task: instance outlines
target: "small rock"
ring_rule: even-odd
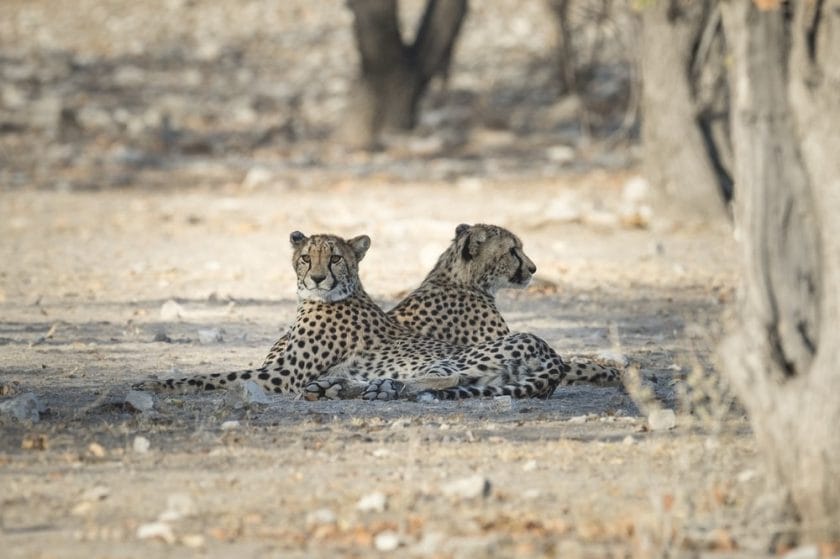
[[[573,417],[568,420],[568,423],[573,424],[581,424],[586,423],[587,419],[587,415],[580,415],[582,416],[577,416]]]
[[[271,401],[262,388],[262,387],[252,380],[240,381],[230,387],[226,393],[224,399],[225,405],[233,409],[237,410],[250,407],[253,405],[269,405]]]
[[[464,499],[471,499],[479,497],[487,497],[490,495],[492,488],[491,482],[486,478],[480,475],[476,475],[450,482],[442,486],[441,490],[444,495]]]
[[[134,390],[130,390],[125,399],[126,406],[138,412],[147,412],[152,410],[154,406],[154,396],[147,392]]]
[[[161,306],[160,315],[161,320],[166,321],[173,321],[182,318],[184,311],[183,307],[174,300],[168,300]]]
[[[91,442],[88,447],[88,452],[93,456],[97,458],[104,458],[106,455],[106,451],[104,447],[100,444],[96,442]]]
[[[148,452],[150,448],[150,441],[146,437],[140,436],[135,436],[134,440],[132,445],[133,451],[139,454],[144,454]]]
[[[31,392],[22,394],[9,400],[0,403],[0,422],[7,418],[15,421],[22,422],[35,423],[39,421],[41,415],[46,409],[34,393]]]
[[[252,380],[248,380],[243,383],[240,383],[242,393],[245,400],[248,404],[261,404],[266,405],[271,403],[271,401],[261,386]]]
[[[203,345],[208,345],[216,343],[219,343],[223,341],[222,331],[217,328],[213,328],[209,329],[202,329],[198,331],[198,335],[199,343]]]
[[[313,525],[332,524],[336,522],[337,518],[335,514],[331,509],[326,508],[322,508],[311,512],[307,516],[306,521],[307,525]]]
[[[191,548],[199,548],[205,546],[205,538],[200,534],[186,534],[180,538],[180,542],[186,547]]]
[[[400,539],[398,533],[391,531],[383,531],[376,535],[374,539],[374,546],[378,551],[387,552],[396,550],[400,544]]]
[[[813,545],[803,546],[795,548],[787,552],[783,557],[783,559],[819,559],[820,555],[819,549]]]
[[[566,163],[574,160],[576,155],[574,148],[563,145],[557,145],[551,147],[546,150],[546,154],[550,160],[559,163]]]
[[[651,412],[648,416],[648,425],[651,431],[656,431],[673,429],[676,425],[676,417],[674,411],[670,409],[659,409]]]
[[[175,539],[173,531],[170,525],[163,522],[153,522],[151,523],[143,524],[139,526],[136,532],[136,537],[139,539],[158,539],[166,543],[171,544],[175,542]]]
[[[634,444],[635,440],[633,436],[629,435],[626,435],[622,441],[622,443],[626,446],[630,446]]]
[[[750,481],[757,476],[756,470],[751,469],[747,469],[738,473],[736,480],[740,483],[746,483]]]
[[[525,472],[530,472],[536,470],[537,466],[537,462],[534,460],[530,460],[523,464],[522,469]]]
[[[622,191],[622,199],[626,202],[636,204],[640,203],[649,197],[650,189],[650,184],[644,177],[636,176],[629,179],[624,185]]]
[[[387,507],[387,496],[380,492],[373,492],[362,497],[356,505],[356,509],[361,512],[384,512]]]
[[[223,422],[220,427],[222,431],[226,431],[238,429],[240,426],[240,422],[237,420],[229,420]]]

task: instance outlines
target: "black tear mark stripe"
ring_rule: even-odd
[[[464,237],[464,243],[462,248],[461,255],[464,261],[469,261],[473,258],[469,251],[470,237],[469,234]]]

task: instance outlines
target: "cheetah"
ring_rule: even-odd
[[[419,286],[387,313],[395,319],[421,335],[442,340],[457,345],[467,345],[492,341],[511,332],[495,303],[495,294],[503,288],[526,288],[536,271],[536,266],[524,252],[521,240],[511,232],[499,226],[483,224],[470,225],[462,224],[457,226],[454,239]]]
[[[160,391],[191,387],[210,390],[241,380],[252,379],[273,392],[303,394],[307,399],[334,398],[392,399],[399,397],[422,399],[456,399],[483,396],[509,395],[513,397],[549,397],[559,385],[586,382],[613,384],[618,380],[617,374],[584,366],[571,367],[542,339],[527,333],[508,334],[492,341],[468,346],[458,346],[416,334],[386,314],[366,293],[358,277],[358,265],[370,247],[370,239],[365,235],[346,240],[333,235],[306,235],[297,231],[290,235],[297,278],[298,308],[285,349],[272,367],[225,373],[216,373],[177,379],[145,381],[135,385],[135,389]]]
[[[458,345],[468,345],[496,339],[511,332],[495,303],[495,294],[502,288],[526,288],[536,271],[535,263],[524,253],[521,240],[508,230],[494,225],[479,224],[473,225],[461,224],[456,227],[454,239],[419,286],[386,313],[393,318],[416,333]],[[261,367],[271,368],[285,348],[288,340],[288,331],[274,343]]]

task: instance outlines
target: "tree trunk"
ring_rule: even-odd
[[[698,106],[696,77],[697,71],[696,57],[703,52],[698,49],[709,25],[715,25],[715,0],[663,0],[642,8],[641,66],[642,84],[642,132],[645,173],[657,189],[661,191],[669,202],[700,216],[715,217],[724,215],[724,193],[729,190],[729,179],[715,145],[704,131],[701,117],[706,107]]]
[[[735,219],[742,247],[743,277],[739,322],[722,348],[726,371],[750,415],[756,437],[774,474],[788,491],[793,516],[801,520],[801,538],[808,541],[840,541],[840,156],[840,0],[792,1],[793,19],[775,2],[721,2],[727,39],[731,50],[732,131],[735,149]]]
[[[399,28],[397,0],[348,0],[348,4],[354,15],[354,32],[361,61],[360,75],[351,93],[347,116],[344,125],[344,141],[361,146],[374,144],[381,132],[400,132],[412,129],[416,123],[418,106],[431,78],[437,74],[445,74],[448,70],[455,41],[466,13],[467,0],[428,0],[414,42],[409,46],[403,42]]]

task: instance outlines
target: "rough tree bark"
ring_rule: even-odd
[[[724,216],[724,202],[732,188],[720,152],[721,148],[708,133],[706,117],[710,109],[701,99],[703,92],[699,90],[698,75],[711,44],[719,19],[715,0],[661,0],[645,6],[642,10],[641,57],[642,95],[642,133],[645,174],[669,202],[694,214],[709,217]]]
[[[791,513],[801,521],[801,538],[810,541],[840,541],[840,156],[840,0],[791,1],[787,14],[779,1],[721,1],[725,30],[731,51],[732,127],[735,156],[735,220],[742,248],[743,274],[739,324],[722,348],[726,371],[750,415],[756,437],[775,475],[789,491]]]
[[[467,0],[428,0],[414,40],[411,44],[405,44],[400,33],[397,0],[347,0],[354,17],[353,27],[361,63],[360,75],[352,91],[343,133],[345,141],[359,145],[367,145],[375,141],[381,132],[399,132],[412,129],[416,123],[418,105],[432,77],[447,72],[454,44],[467,10]]]

